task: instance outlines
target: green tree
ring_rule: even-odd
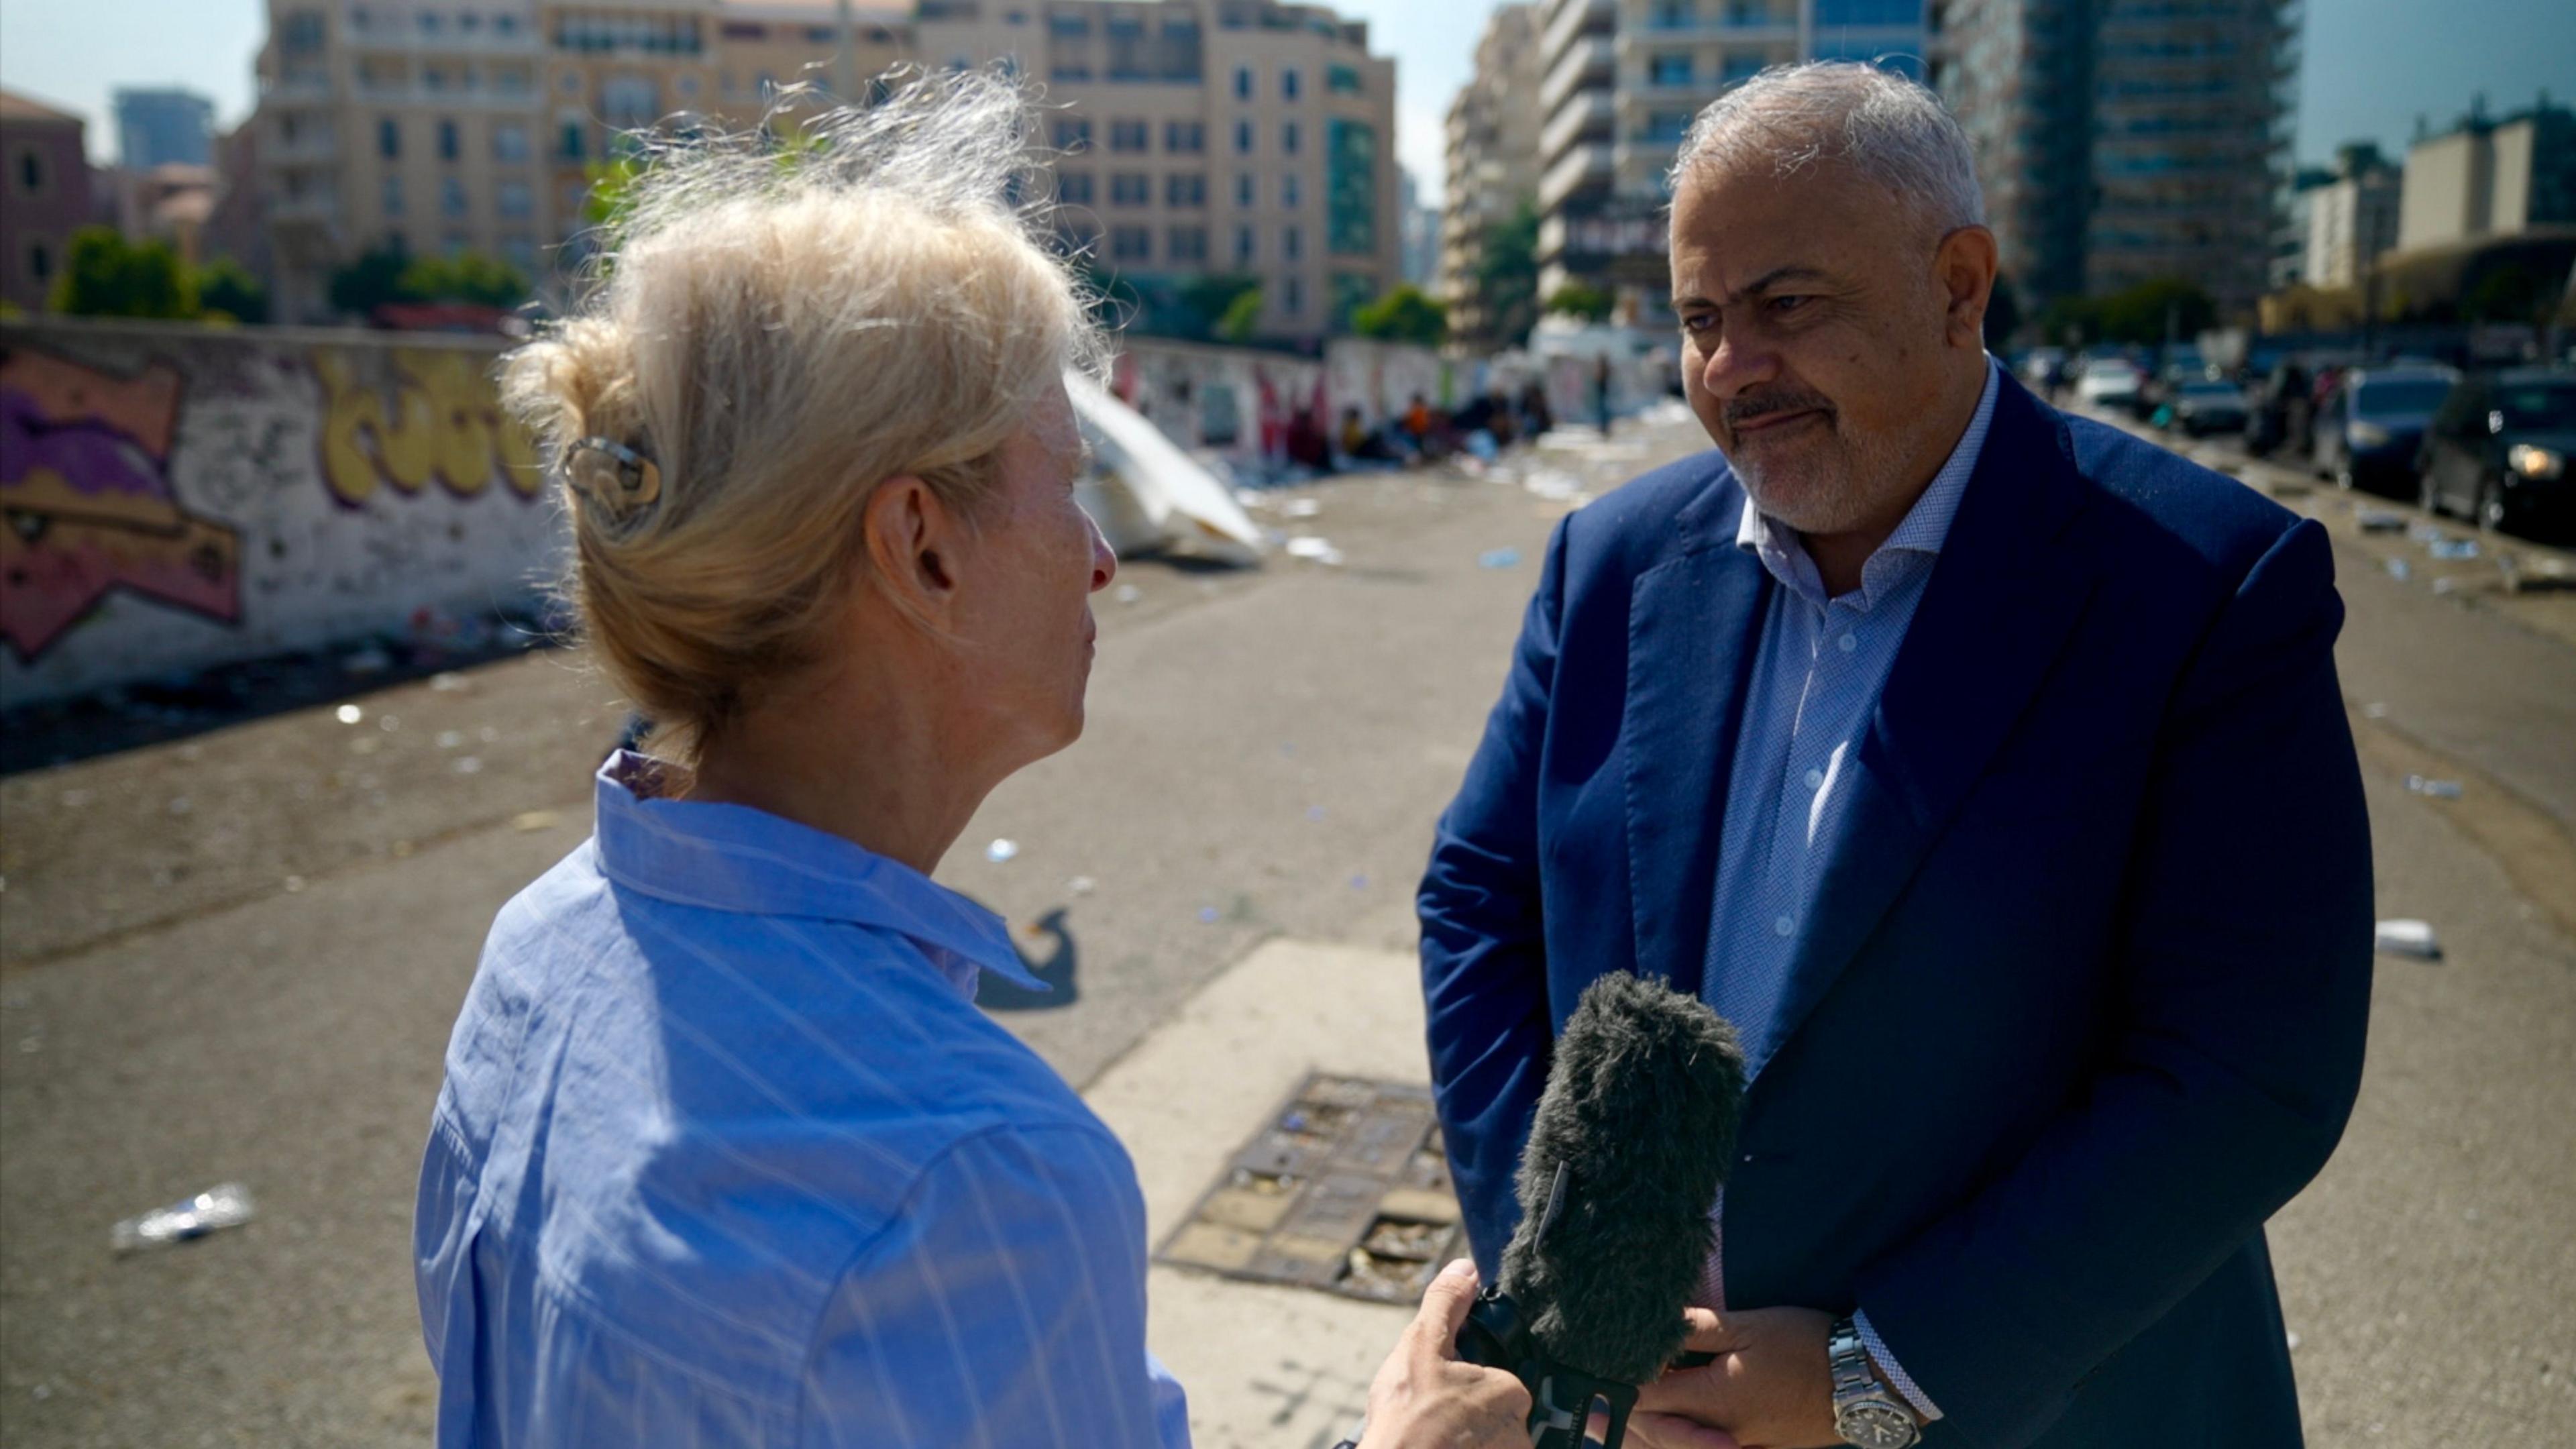
[[[1607,322],[1615,309],[1615,295],[1607,289],[1580,282],[1567,282],[1549,295],[1543,309],[1547,314],[1572,316],[1594,323]]]
[[[195,278],[200,304],[207,316],[221,314],[241,323],[254,324],[265,323],[269,316],[269,302],[265,286],[241,264],[230,258],[220,258],[198,270]]]
[[[1260,283],[1258,275],[1235,273],[1207,273],[1190,278],[1179,285],[1178,294],[1181,304],[1195,321],[1192,335],[1202,338],[1223,336],[1226,320],[1245,294],[1258,294]],[[1253,314],[1257,321],[1257,303]]]
[[[531,289],[527,278],[506,262],[483,253],[467,251],[446,257],[425,257],[411,262],[398,276],[397,286],[404,300],[426,302],[456,302],[500,308],[514,307],[528,298]]]
[[[420,300],[402,289],[402,280],[412,261],[400,245],[389,244],[369,250],[333,273],[327,287],[328,300],[335,310],[365,317],[384,304]]]
[[[171,246],[156,239],[131,244],[111,227],[93,226],[80,229],[71,239],[63,275],[57,280],[51,300],[54,310],[70,315],[162,319],[192,319],[200,311],[194,280]]]
[[[2104,338],[2119,343],[2156,344],[2172,337],[2186,341],[2215,324],[2217,306],[2197,284],[2177,278],[2159,278],[2140,283],[2100,300],[2100,324]]]
[[[1534,202],[1524,197],[1509,218],[1489,230],[1473,274],[1479,301],[1488,320],[1488,335],[1480,340],[1504,347],[1523,346],[1538,317],[1536,251],[1540,217]]]
[[[1408,283],[1399,286],[1353,313],[1352,328],[1361,337],[1437,347],[1446,337],[1448,328],[1446,306],[1424,294],[1418,286]]]
[[[1264,305],[1264,293],[1256,287],[1235,296],[1215,325],[1216,335],[1222,340],[1239,345],[1252,341],[1257,334]]]
[[[2526,323],[2542,315],[2543,290],[2538,279],[2518,260],[2489,270],[2469,288],[2459,304],[2463,321],[2495,323]]]

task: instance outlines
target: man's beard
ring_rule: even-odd
[[[1866,521],[1879,501],[1898,488],[1913,437],[1857,434],[1846,427],[1842,412],[1820,394],[1796,387],[1740,395],[1724,404],[1722,416],[1731,434],[1739,423],[1777,414],[1811,409],[1820,413],[1829,436],[1801,438],[1794,456],[1766,462],[1763,443],[1730,451],[1728,461],[1762,513],[1807,535],[1846,532]],[[1927,425],[1919,421],[1909,433]]]

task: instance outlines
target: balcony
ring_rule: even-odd
[[[339,158],[336,136],[330,130],[311,128],[291,141],[269,140],[260,147],[259,158],[263,163],[282,170],[334,164]]]
[[[1582,139],[1608,139],[1615,127],[1616,102],[1613,93],[1606,88],[1578,93],[1563,107],[1551,116],[1541,132],[1538,155],[1543,158],[1553,158],[1563,153],[1567,147]]]
[[[1540,56],[1558,55],[1579,36],[1587,33],[1612,34],[1618,23],[1618,0],[1559,0],[1540,33]]]
[[[1578,89],[1593,85],[1608,87],[1614,83],[1616,75],[1616,41],[1608,35],[1581,39],[1560,57],[1541,83],[1539,101],[1542,113],[1553,115],[1568,96]]]
[[[263,77],[260,89],[263,103],[281,106],[299,106],[329,103],[333,97],[333,85],[327,72],[297,70],[271,77]]]
[[[1570,198],[1590,187],[1607,185],[1615,176],[1615,156],[1613,147],[1606,144],[1578,145],[1550,166],[1543,175],[1538,192],[1538,204],[1541,212],[1554,212]]]
[[[336,189],[324,187],[307,189],[297,194],[276,196],[268,205],[268,214],[272,224],[282,229],[293,228],[332,227],[338,222],[340,211]]]

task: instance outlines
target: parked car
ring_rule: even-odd
[[[2437,365],[2414,364],[2367,367],[2346,372],[2321,406],[2314,428],[2310,470],[2348,489],[2357,487],[2394,496],[2409,496],[2415,489],[2414,469],[2427,423],[2460,377],[2454,369]]]
[[[2523,368],[2465,376],[2448,394],[2428,426],[2419,465],[2419,500],[2428,513],[2458,511],[2488,529],[2520,533],[2552,521],[2563,526],[2576,512],[2576,392],[2576,373],[2542,368]]]
[[[2291,352],[2278,357],[2254,387],[2251,402],[2252,417],[2247,430],[2247,450],[2259,456],[2278,449],[2297,459],[2309,457],[2313,446],[2312,421],[2320,376],[2355,364],[2359,360],[2349,353],[2321,350]]]
[[[2172,426],[2192,438],[2220,433],[2242,433],[2248,421],[2248,410],[2242,387],[2232,382],[2203,378],[2179,383],[2170,396]]]
[[[2120,357],[2096,357],[2085,362],[2076,385],[2077,400],[2088,406],[2105,409],[2134,407],[2139,399],[2142,381],[2141,371],[2134,363]]]

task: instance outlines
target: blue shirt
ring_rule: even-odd
[[[1865,562],[1857,589],[1831,597],[1795,531],[1762,515],[1748,494],[1739,522],[1738,546],[1756,555],[1777,584],[1768,598],[1730,767],[1703,995],[1739,1032],[1756,1069],[1778,1047],[1776,1017],[1825,867],[1841,842],[1845,780],[1982,450],[1996,400],[1995,365],[1990,358],[1979,405],[1952,453],[1893,532]],[[1931,1418],[1938,1415],[1868,1326],[1865,1313],[1858,1315],[1863,1338],[1897,1387]],[[1722,1284],[1722,1268],[1712,1263],[1710,1298]]]
[[[653,762],[620,753],[599,774],[596,835],[503,908],[455,1028],[425,1155],[415,1225],[417,1284],[427,1348],[440,1377],[440,1445],[1186,1446],[1181,1389],[1145,1349],[1145,1207],[1121,1145],[1054,1071],[971,1003],[981,970],[1033,987],[998,917],[904,866],[839,839],[745,807],[655,799]]]

